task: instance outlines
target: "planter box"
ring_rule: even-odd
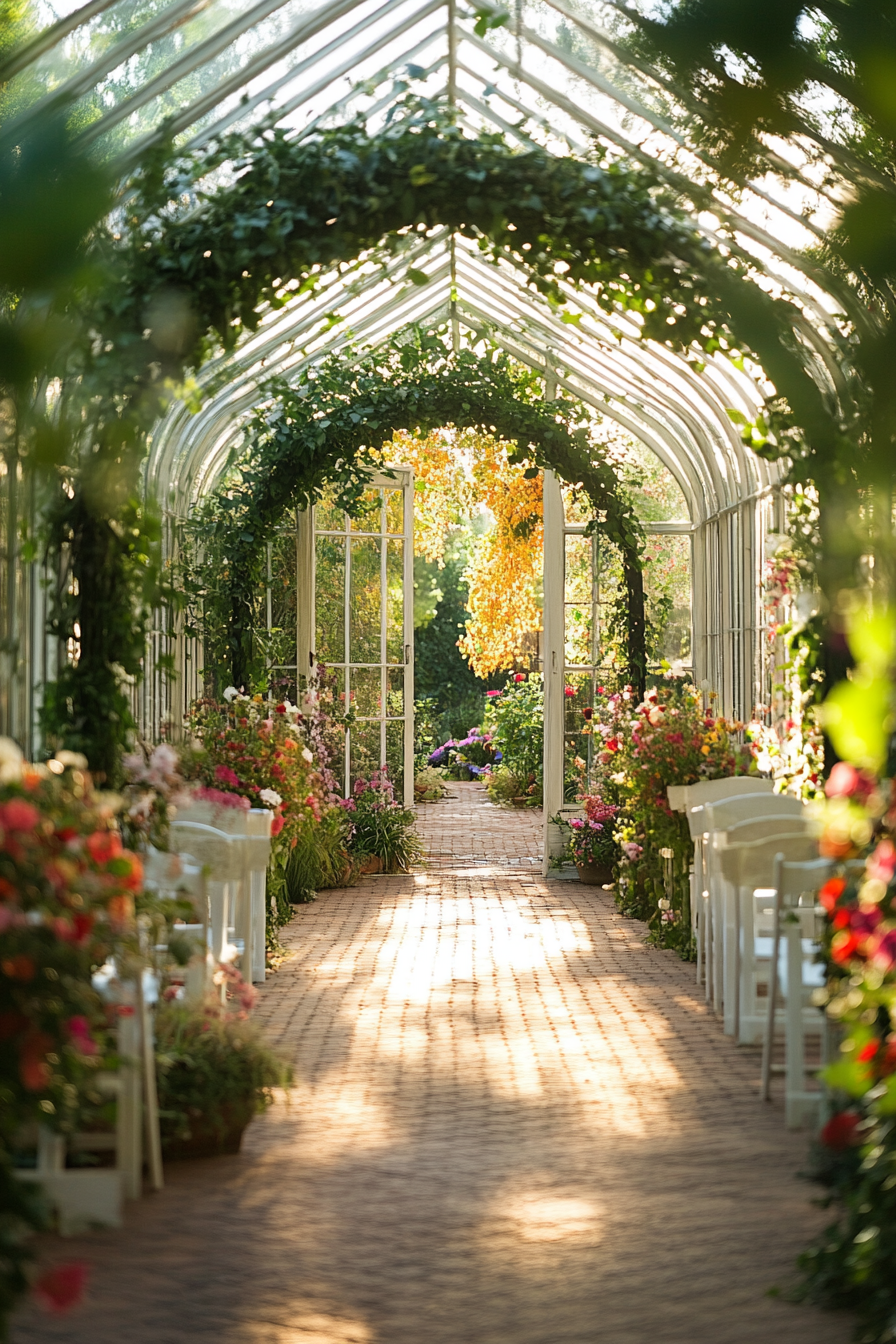
[[[580,881],[586,884],[599,886],[610,885],[613,881],[613,866],[604,865],[576,864]]]
[[[162,1151],[166,1160],[191,1159],[238,1154],[244,1132],[256,1112],[245,1106],[222,1108],[219,1114],[219,1124],[213,1123],[211,1119],[203,1116],[191,1121],[191,1134],[189,1139],[162,1136]]]

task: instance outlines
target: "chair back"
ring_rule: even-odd
[[[811,895],[813,907],[818,890],[831,873],[832,861],[826,858],[798,861],[782,852],[776,854],[775,876],[773,885],[780,894],[782,906],[796,907],[800,902],[800,898],[807,894]]]
[[[199,822],[178,818],[171,824],[171,839],[180,855],[188,855],[201,867],[207,869],[209,878],[217,882],[228,882],[232,877],[232,858],[233,842],[230,836],[215,827]]]
[[[779,834],[770,839],[755,840],[748,844],[731,845],[718,851],[717,855],[724,878],[736,888],[773,889],[775,885],[776,863],[780,854],[787,863],[803,864],[817,859],[818,851],[817,840],[803,831],[797,830],[788,834]]]
[[[670,807],[677,811],[686,811],[691,807],[735,796],[741,796],[751,793],[773,793],[773,780],[753,776],[736,776],[704,781],[689,785],[674,785],[668,787],[667,794]]]
[[[767,817],[797,817],[806,815],[806,809],[801,800],[788,795],[774,794],[754,795],[734,797],[704,804],[700,812],[694,809],[696,823],[702,826],[703,832],[726,831],[738,822]],[[689,822],[692,815],[689,811]]]
[[[779,835],[793,835],[812,828],[809,817],[770,815],[735,823],[725,831],[714,832],[713,845],[715,849],[722,849],[734,844],[745,844]]]

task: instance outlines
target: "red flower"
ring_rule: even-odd
[[[859,946],[859,941],[856,936],[843,930],[835,934],[831,946],[831,955],[834,961],[840,964],[844,964],[848,961]]]
[[[285,704],[277,704],[275,713],[276,712],[279,714],[284,715],[286,712],[286,708]]]
[[[525,681],[525,674],[517,673],[514,677],[514,682],[519,683]]]
[[[271,829],[271,833],[272,837],[278,835],[282,830],[285,824],[284,818],[280,815],[275,815],[272,820]]]
[[[879,1044],[878,1040],[871,1040],[859,1051],[856,1057],[859,1062],[866,1063],[873,1059],[878,1052]]]
[[[577,693],[576,688],[569,686],[565,686],[565,694],[567,698],[573,698]]]
[[[0,807],[0,827],[6,830],[24,832],[34,830],[40,819],[40,813],[36,807],[22,799],[12,798]]]
[[[77,1261],[55,1266],[43,1274],[33,1285],[33,1293],[47,1310],[57,1313],[64,1313],[79,1304],[83,1297],[89,1273],[88,1267],[85,1262]]]
[[[0,878],[0,900],[13,899],[17,896],[16,889],[11,882],[4,878]]]
[[[33,980],[36,973],[36,967],[33,959],[25,954],[19,954],[3,960],[0,964],[0,969],[7,978],[27,982]]]
[[[121,839],[117,832],[111,831],[96,831],[86,838],[86,844],[87,850],[94,862],[101,864],[106,863],[120,856],[123,849]]]
[[[835,1114],[821,1130],[820,1139],[825,1145],[837,1153],[857,1144],[857,1129],[860,1119],[856,1112],[846,1111]]]
[[[819,896],[820,902],[828,913],[832,912],[837,901],[847,886],[846,880],[841,877],[835,877],[827,880],[820,889]]]
[[[23,1086],[30,1091],[43,1091],[50,1082],[51,1071],[45,1057],[54,1044],[52,1037],[34,1028],[30,1028],[23,1039],[20,1047],[19,1072]]]

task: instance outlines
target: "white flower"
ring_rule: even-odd
[[[23,761],[24,759],[22,751],[12,739],[7,737],[0,737],[0,783],[9,783],[21,777]]]
[[[56,753],[55,759],[65,767],[75,770],[85,770],[88,764],[86,756],[81,753],[65,750],[61,750]]]
[[[313,754],[306,745],[301,752],[302,756],[305,761],[310,764],[313,760]]]
[[[282,801],[281,796],[273,789],[267,788],[260,791],[259,797],[261,801],[272,807],[276,807],[280,805]]]
[[[237,688],[231,685],[226,688],[223,693],[223,698],[229,703],[239,695]]]

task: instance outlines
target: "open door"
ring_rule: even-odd
[[[384,764],[396,788],[396,796],[409,806],[413,801],[413,522],[413,476],[410,468],[390,468],[390,475],[376,474],[364,494],[358,518],[352,519],[326,497],[311,512],[298,514],[295,538],[298,591],[296,622],[297,665],[303,672],[322,662],[336,676],[337,692],[350,716],[343,757],[334,767],[347,797],[358,779],[367,779]]]

